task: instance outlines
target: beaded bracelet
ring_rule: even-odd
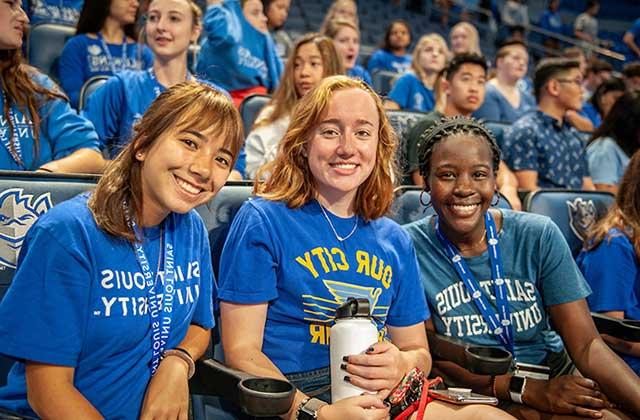
[[[164,351],[162,355],[162,360],[168,356],[175,356],[181,359],[187,363],[188,367],[188,379],[191,379],[195,372],[195,364],[189,352],[184,349],[177,347],[179,348],[169,349]]]

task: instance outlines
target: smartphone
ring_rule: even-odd
[[[429,395],[435,399],[459,405],[482,404],[497,406],[499,402],[497,398],[476,393],[464,394],[453,392],[449,390],[429,390]]]

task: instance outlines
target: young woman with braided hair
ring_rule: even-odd
[[[520,418],[573,418],[566,415],[600,418],[627,418],[621,412],[609,409],[611,400],[635,415],[640,415],[640,379],[604,343],[594,326],[585,299],[590,290],[575,264],[569,249],[557,226],[547,217],[526,213],[490,208],[496,192],[496,173],[500,159],[499,149],[491,132],[477,120],[465,117],[443,118],[423,134],[420,147],[420,169],[436,215],[405,226],[415,245],[425,293],[433,316],[426,328],[476,344],[501,347],[511,351],[517,362],[549,366],[549,380],[535,379],[518,370],[513,374],[492,377],[473,374],[448,362],[434,362],[434,372],[447,378],[448,383],[471,388],[481,393],[494,395],[504,401],[503,408]],[[584,377],[571,375],[574,363]],[[571,358],[564,352],[563,340]],[[555,331],[548,326],[552,321]]]
[[[29,21],[18,0],[0,2],[0,74],[0,97],[2,101],[2,109],[0,117],[0,169],[11,170],[40,170],[50,172],[102,172],[104,161],[98,151],[98,138],[91,124],[71,109],[67,98],[50,79],[33,68],[22,63],[21,50],[24,30]]]

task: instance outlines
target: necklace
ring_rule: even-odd
[[[326,211],[323,205],[318,202],[323,214],[327,221],[334,234],[338,240],[338,241],[342,242],[346,240],[352,236],[355,232],[357,228],[358,224],[358,218],[356,215],[355,219],[355,223],[353,228],[349,234],[344,237],[340,236],[337,232]]]
[[[468,251],[474,249],[485,241],[486,233],[486,226],[483,231],[483,233],[480,239],[481,240],[479,240],[471,246],[467,248],[462,248],[458,247],[459,251],[464,252],[464,251]]]

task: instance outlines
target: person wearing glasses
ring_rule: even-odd
[[[515,172],[520,189],[535,190],[539,188],[595,189],[589,173],[584,144],[579,132],[565,120],[566,112],[580,110],[582,101],[582,74],[579,67],[579,62],[568,59],[553,58],[541,60],[534,72],[534,92],[539,106],[536,111],[523,116],[516,121],[505,137],[503,148],[505,162]]]

